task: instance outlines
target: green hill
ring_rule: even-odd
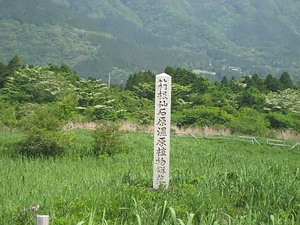
[[[39,65],[44,65],[50,62],[58,65],[66,63],[82,77],[90,77],[100,78],[105,82],[110,72],[113,83],[124,83],[129,73],[133,73],[140,69],[161,72],[168,66],[177,67],[184,67],[190,70],[199,69],[216,73],[216,79],[220,79],[225,74],[234,74],[234,76],[257,73],[264,77],[270,74],[277,76],[286,70],[295,82],[299,80],[300,36],[300,2],[290,0],[283,2],[279,0],[262,1],[250,0],[240,2],[217,0],[213,1],[203,0],[178,0],[168,1],[124,0],[120,1],[64,0],[28,0],[24,2],[5,0],[0,0],[0,61],[7,61],[15,55],[19,55],[25,63],[33,63]],[[243,73],[236,73],[233,68],[237,69]]]

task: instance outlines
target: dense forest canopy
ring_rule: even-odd
[[[152,124],[154,117],[154,103],[155,73],[149,70],[131,74],[127,80],[125,86],[112,85],[110,88],[101,81],[91,77],[87,79],[81,78],[66,65],[56,66],[50,63],[46,66],[24,65],[20,57],[15,56],[6,64],[0,62],[0,106],[1,112],[0,123],[3,128],[13,128],[22,127],[22,121],[27,115],[41,107],[47,106],[57,110],[56,116],[63,121],[96,121],[100,120],[119,121],[128,121],[140,124]],[[211,82],[206,77],[198,75],[183,68],[174,68],[169,66],[163,71],[172,76],[172,122],[174,126],[183,127],[209,127],[230,129],[231,133],[272,136],[274,131],[281,131],[290,130],[296,133],[300,133],[300,83],[293,83],[289,74],[285,72],[278,78],[270,74],[265,78],[255,74],[238,78],[234,77],[230,78],[223,77],[221,82]]]
[[[100,1],[84,0],[80,1],[62,0],[20,1],[0,0],[0,36],[1,42],[0,61],[7,62],[17,53],[23,60],[24,64],[32,63],[41,67],[50,63],[58,65],[64,63],[69,65],[71,69],[77,71],[79,76],[84,78],[93,77],[107,83],[109,73],[113,83],[125,84],[129,75],[140,70],[149,70],[155,73],[163,71],[167,66],[185,68],[190,71],[205,75],[212,81],[220,81],[225,74],[229,79],[233,76],[239,78],[257,73],[262,77],[267,77],[269,73],[278,78],[284,71],[288,72],[295,83],[299,80],[300,34],[300,2],[291,0],[283,2],[279,0],[261,1],[256,0],[238,1],[228,1],[218,0],[214,1],[200,0],[148,1],[144,0]]]

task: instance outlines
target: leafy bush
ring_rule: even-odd
[[[105,105],[97,105],[95,106],[89,106],[85,108],[83,115],[87,118],[92,121],[103,120],[117,120],[118,114],[117,112],[110,108],[112,107]]]
[[[294,114],[293,119],[294,117],[294,126],[293,127],[294,131],[297,131],[295,132],[300,133],[300,114]]]
[[[234,119],[228,124],[229,129],[235,133],[241,134],[256,135],[262,135],[266,133],[268,129],[269,123],[265,119],[263,115],[257,111],[251,108],[242,108],[238,113]]]
[[[173,122],[179,125],[185,126],[186,125],[207,126],[224,126],[232,120],[233,116],[229,114],[225,111],[221,109],[216,107],[194,106],[194,107],[182,110],[182,112],[178,112],[174,113],[174,115]]]
[[[0,109],[1,113],[0,122],[1,130],[5,130],[5,128],[13,128],[16,126],[17,122],[18,112],[18,108],[17,104],[14,105],[7,102],[1,101],[0,104]]]
[[[63,154],[65,148],[68,146],[70,138],[67,133],[63,133],[62,130],[63,122],[59,119],[59,115],[58,110],[50,105],[29,105],[25,110],[25,116],[22,120],[22,128],[24,135],[21,141],[16,144],[17,152],[21,154],[29,157],[44,156],[59,156]]]
[[[106,121],[102,121],[97,123],[97,125],[95,130],[93,131],[92,136],[94,140],[94,144],[93,148],[95,155],[99,156],[100,155],[109,155],[109,156],[124,152],[128,151],[127,150],[121,138],[122,137],[122,133],[120,130],[120,126],[119,124],[115,122]]]
[[[270,123],[270,128],[278,130],[286,130],[291,128],[297,132],[299,132],[299,115],[295,113],[287,114],[287,115],[277,112],[272,112],[267,115],[266,118]]]

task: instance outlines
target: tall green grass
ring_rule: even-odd
[[[1,224],[34,224],[36,214],[49,214],[51,218],[51,224],[207,224],[300,224],[300,152],[296,150],[288,150],[284,148],[267,146],[263,147],[227,140],[217,140],[197,139],[186,137],[172,137],[171,141],[170,184],[168,189],[155,191],[152,186],[153,136],[146,134],[130,133],[123,136],[123,140],[130,148],[130,153],[108,157],[95,157],[92,150],[92,140],[89,131],[82,130],[75,133],[76,139],[63,157],[46,159],[41,158],[31,159],[11,156],[9,146],[19,139],[19,134],[3,134],[0,138],[0,218]],[[33,212],[29,207],[38,203],[41,207],[38,212]]]

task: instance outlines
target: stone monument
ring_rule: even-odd
[[[170,153],[170,134],[171,112],[171,88],[172,90],[171,77],[167,74],[164,73],[156,75],[155,92],[155,112],[154,135],[154,146],[153,181],[153,188],[157,190],[161,184],[165,187],[168,187],[169,183],[169,175]]]

